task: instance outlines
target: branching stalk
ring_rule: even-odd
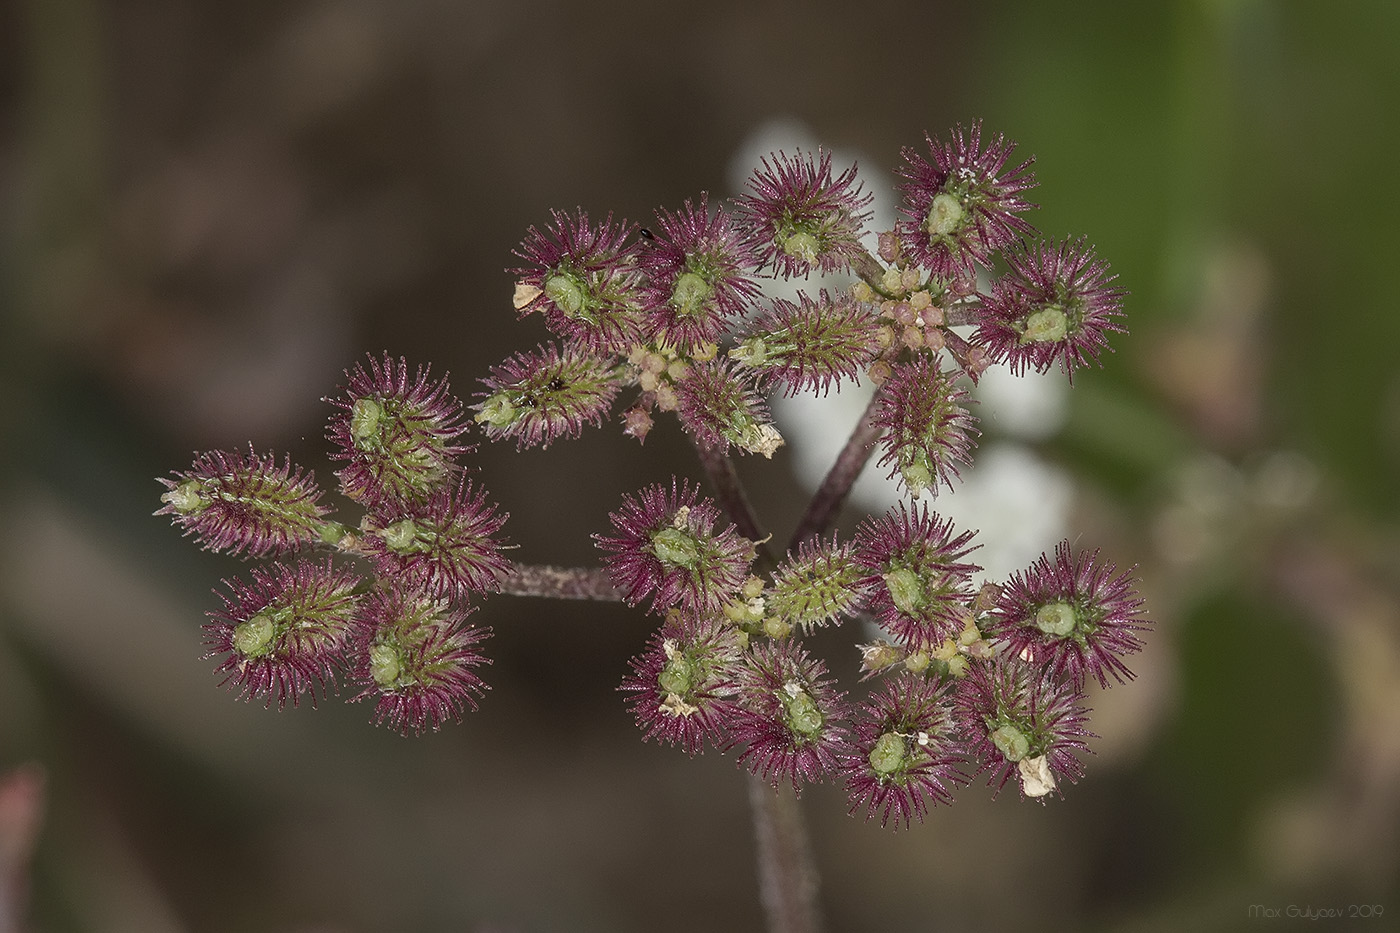
[[[875,411],[882,392],[877,390],[817,492],[810,501],[789,542],[788,551],[793,551],[804,541],[824,534],[834,522],[854,483],[870,458],[882,432],[874,422]]]
[[[622,601],[623,595],[612,583],[606,571],[600,568],[567,568],[539,565],[524,565],[516,564],[513,573],[502,582],[499,591],[507,595],[568,599],[614,601]]]

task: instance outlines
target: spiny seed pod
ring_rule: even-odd
[[[901,151],[906,164],[898,171],[906,182],[899,187],[905,198],[900,210],[904,217],[896,226],[903,254],[927,270],[942,276],[971,271],[975,263],[987,266],[992,252],[1004,249],[1035,231],[1019,214],[1034,207],[1021,194],[1036,184],[1029,159],[1009,170],[1004,167],[1016,145],[998,134],[983,147],[980,121],[965,133],[960,125],[954,132],[950,142],[936,141],[926,134],[929,159],[908,146]]]
[[[477,708],[477,699],[488,689],[475,670],[490,661],[476,651],[476,646],[490,634],[489,629],[470,626],[464,623],[469,610],[421,592],[392,585],[369,594],[361,613],[355,651],[354,673],[364,689],[354,700],[375,699],[374,722],[386,724],[404,734],[438,730],[446,720],[460,721],[464,707]]]
[[[975,420],[962,403],[968,394],[955,384],[951,375],[940,370],[938,363],[921,353],[910,361],[897,366],[883,388],[874,415],[874,423],[883,429],[882,446],[886,449],[878,464],[891,467],[890,477],[899,475],[905,487],[914,498],[930,488],[936,493],[940,482],[952,489],[952,478],[958,475],[958,463],[971,463],[971,451],[978,433]]]
[[[247,699],[264,696],[266,705],[296,704],[303,693],[309,693],[314,705],[317,692],[331,682],[353,632],[357,604],[355,592],[360,578],[326,563],[299,562],[294,569],[278,564],[252,570],[252,581],[224,580],[230,593],[220,595],[224,608],[209,613],[210,621],[204,628],[207,658],[221,658],[215,672],[224,675],[224,683]]]
[[[678,414],[684,426],[702,446],[727,451],[731,445],[747,452],[758,453],[769,459],[785,441],[771,422],[767,408],[750,381],[723,361],[716,360],[691,366],[685,376],[675,384],[679,402]]]
[[[153,514],[172,516],[173,522],[198,538],[206,549],[260,557],[319,542],[333,525],[322,518],[328,511],[318,504],[321,494],[311,473],[293,467],[289,458],[279,467],[274,454],[259,455],[250,447],[246,455],[238,452],[212,451],[197,455],[190,470],[174,472],[174,479],[157,478],[168,490],[159,498],[166,504]]]
[[[642,489],[635,497],[627,496],[620,510],[609,515],[617,534],[613,536],[594,535],[598,547],[607,554],[603,560],[615,585],[624,591],[631,606],[651,595],[653,612],[677,606],[688,612],[719,609],[737,593],[744,582],[755,553],[751,542],[739,535],[732,523],[719,532],[715,530],[721,512],[712,500],[699,498],[699,489],[688,482],[679,485],[674,479],[669,490],[659,483]]]
[[[552,343],[532,352],[518,353],[491,369],[491,375],[482,381],[491,392],[480,394],[484,400],[473,406],[478,412],[474,419],[492,440],[515,437],[518,448],[544,446],[561,437],[577,437],[585,424],[600,425],[620,388],[621,370],[609,360],[574,348],[568,348],[561,354]]]
[[[1005,361],[1015,374],[1031,368],[1044,373],[1057,361],[1072,380],[1073,370],[1098,361],[1099,353],[1107,347],[1107,332],[1126,332],[1119,322],[1125,290],[1112,284],[1118,278],[1083,239],[1058,244],[1042,243],[1006,257],[1011,271],[995,283],[992,295],[983,305],[981,322],[974,338],[997,361]]]
[[[838,545],[834,539],[830,543],[812,540],[801,544],[796,555],[789,556],[774,572],[772,590],[764,597],[766,613],[794,627],[808,630],[828,624],[856,611],[861,600],[858,584],[865,572],[854,560],[851,544]]]
[[[1110,675],[1119,683],[1134,677],[1121,658],[1139,651],[1144,646],[1137,633],[1151,629],[1151,622],[1143,616],[1143,602],[1137,595],[1131,571],[1115,576],[1116,565],[1098,560],[1098,551],[1073,556],[1068,540],[1057,545],[1053,559],[1043,554],[1027,569],[1014,575],[1001,590],[992,618],[994,634],[1006,640],[1008,652],[1046,666],[1055,676],[1069,679],[1078,690],[1090,676],[1107,688]]]
[[[790,396],[809,389],[824,394],[843,379],[855,379],[878,355],[880,322],[867,307],[849,298],[832,299],[823,289],[816,299],[799,292],[797,304],[777,298],[771,310],[754,325],[729,356],[742,366],[784,386]]]
[[[790,157],[781,151],[762,160],[762,167],[747,181],[751,193],[739,197],[738,205],[750,230],[754,248],[763,267],[769,267],[785,278],[807,275],[814,271],[831,272],[845,269],[863,250],[860,240],[872,195],[862,195],[854,166],[834,178],[830,153],[819,149],[816,157],[798,152]]]
[[[338,409],[329,422],[327,437],[336,448],[331,458],[348,464],[338,472],[345,495],[371,508],[386,502],[406,502],[426,499],[458,469],[453,459],[470,448],[452,444],[466,429],[461,420],[461,403],[450,394],[446,378],[430,383],[428,367],[419,367],[411,377],[406,360],[395,361],[386,354],[381,361],[370,356],[367,369],[359,363],[346,373],[348,384],[341,398],[326,399]]]
[[[867,821],[878,814],[883,826],[908,827],[915,816],[922,822],[929,805],[951,802],[952,788],[969,780],[958,767],[965,759],[965,752],[953,724],[947,683],[904,672],[890,680],[885,687],[863,704],[853,720],[853,735],[843,755],[842,768],[853,813],[864,807]]]
[[[1013,655],[1000,654],[994,662],[974,665],[966,677],[956,683],[955,714],[972,756],[981,762],[977,774],[988,773],[988,782],[999,792],[1015,771],[1024,797],[1041,798],[1059,790],[1059,781],[1068,778],[1073,784],[1083,776],[1083,766],[1078,755],[1089,751],[1085,740],[1095,736],[1085,728],[1088,710],[1081,705],[1085,697],[1070,682],[1059,679]]]
[[[647,341],[674,346],[687,355],[692,355],[697,348],[720,340],[728,321],[740,316],[758,294],[758,287],[750,272],[757,260],[729,214],[722,206],[711,210],[703,193],[697,206],[688,200],[680,212],[658,211],[656,234],[638,250],[638,262],[646,277],[640,293],[646,320]]]
[[[706,742],[722,744],[734,711],[733,696],[737,689],[732,681],[739,652],[737,630],[702,616],[687,616],[673,609],[662,628],[651,637],[646,650],[630,662],[632,672],[618,689],[630,694],[628,705],[645,737],[680,747],[692,756],[700,752]]]
[[[867,597],[867,605],[881,624],[899,636],[910,650],[933,647],[963,630],[971,598],[970,575],[981,567],[961,560],[976,547],[970,544],[973,532],[954,533],[952,523],[921,506],[912,511],[902,504],[882,516],[866,518],[854,537],[855,560],[866,572],[860,584]]]
[[[837,752],[846,736],[844,721],[850,712],[843,693],[835,690],[822,662],[812,658],[792,640],[761,642],[746,655],[738,670],[739,704],[731,730],[730,747],[744,747],[737,762],[776,787],[786,778],[798,792],[802,784],[820,781],[838,769]]]
[[[510,563],[501,555],[502,544],[493,537],[502,528],[508,516],[486,500],[484,490],[463,478],[455,489],[440,488],[426,501],[374,511],[361,544],[374,562],[378,574],[420,589],[430,596],[465,600],[470,594],[493,590],[510,571]]]
[[[552,210],[552,224],[542,231],[532,226],[515,254],[530,265],[510,270],[518,276],[514,306],[522,315],[539,310],[552,333],[591,352],[620,353],[639,339],[642,323],[640,286],[642,280],[631,248],[626,243],[634,228],[625,221],[614,222],[611,214],[597,224],[581,209],[574,215]]]

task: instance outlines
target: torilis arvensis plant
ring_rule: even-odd
[[[1026,219],[1032,162],[1012,160],[1013,144],[974,125],[902,152],[901,217],[872,255],[862,244],[868,201],[853,169],[837,175],[826,152],[770,155],[731,206],[700,196],[645,227],[561,211],[518,246],[514,306],[520,316],[539,315],[555,339],[491,368],[469,416],[443,379],[384,354],[349,369],[327,428],[342,493],[364,513],[352,523],[331,518],[312,474],[257,450],[207,452],[166,480],[161,510],[208,548],[274,561],[226,583],[204,632],[219,674],[242,695],[281,706],[347,681],[354,699],[373,699],[375,720],[411,734],[436,729],[482,697],[485,629],[470,623],[471,601],[488,592],[619,599],[646,607],[659,623],[620,687],[643,735],[695,753],[712,744],[772,784],[842,781],[854,812],[904,827],[980,774],[999,790],[1014,777],[1023,795],[1041,799],[1080,777],[1088,732],[1083,687],[1131,679],[1126,663],[1150,625],[1130,574],[1065,542],[1004,582],[974,584],[977,540],[920,500],[954,484],[979,435],[964,388],[992,365],[1068,373],[1098,359],[1108,331],[1119,331],[1123,291],[1086,241],[1040,242]],[[622,432],[644,442],[656,419],[673,413],[693,441],[714,495],[679,477],[626,495],[596,539],[604,570],[533,567],[507,559],[501,534],[506,517],[458,465],[472,421],[488,439],[542,447],[606,420],[622,395]],[[769,394],[827,390],[864,377],[879,388],[782,555],[759,530],[729,458],[736,453],[770,456],[784,443],[764,401]],[[829,531],[855,477],[875,450],[911,500],[865,520],[847,541]],[[803,643],[812,630],[857,620],[882,632],[852,655],[872,689],[853,699]],[[759,279],[834,274],[855,285],[800,291],[794,300],[762,299]]]

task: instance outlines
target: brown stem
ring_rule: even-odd
[[[886,294],[883,282],[885,267],[866,250],[861,249],[851,261],[851,268],[854,273],[880,294]]]
[[[793,551],[804,541],[824,534],[832,525],[852,486],[869,459],[882,433],[882,428],[874,423],[874,413],[882,393],[882,388],[873,395],[859,422],[810,502],[790,540],[788,550]]]
[[[769,933],[817,933],[823,927],[817,903],[818,879],[797,798],[791,788],[783,787],[777,791],[759,777],[749,776],[749,794],[755,829],[761,900],[764,908]]]
[[[731,458],[726,454],[696,441],[694,445],[702,465],[721,506],[741,535],[754,542],[757,554],[754,570],[761,573],[773,570],[777,564],[766,542],[771,536],[762,531]]]
[[[624,595],[613,585],[606,572],[599,568],[566,568],[538,565],[522,565],[516,564],[512,574],[503,581],[499,591],[505,594],[519,596],[532,596],[563,599],[621,601]]]

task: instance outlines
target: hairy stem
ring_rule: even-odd
[[[817,875],[800,808],[794,792],[785,788],[777,793],[759,778],[750,776],[749,795],[757,846],[757,864],[761,897],[770,933],[816,933],[821,927],[817,897]],[[769,536],[762,532],[732,460],[727,455],[696,442],[697,453],[721,506],[742,535],[755,542],[757,553],[754,569],[762,574],[776,569],[776,562],[766,542]]]
[[[697,453],[719,503],[741,535],[754,542],[757,554],[754,569],[760,573],[771,572],[776,566],[776,561],[767,543],[770,536],[762,531],[731,458],[727,455],[715,449],[695,442]]]
[[[854,273],[879,293],[884,294],[883,276],[886,268],[873,256],[867,250],[861,249],[851,262],[851,268]]]
[[[516,564],[511,575],[502,582],[499,591],[505,594],[519,596],[532,596],[562,599],[621,601],[623,597],[621,592],[613,585],[606,572],[599,568],[566,568],[538,565],[524,565]]]
[[[809,503],[789,543],[788,552],[794,551],[804,541],[824,534],[834,522],[854,483],[871,456],[882,432],[881,428],[874,424],[874,413],[883,390],[877,390],[817,492]]]
[[[797,798],[791,788],[785,786],[776,791],[765,781],[751,775],[749,779],[749,797],[754,820],[761,899],[770,933],[816,933],[823,927],[817,901],[818,879]]]

